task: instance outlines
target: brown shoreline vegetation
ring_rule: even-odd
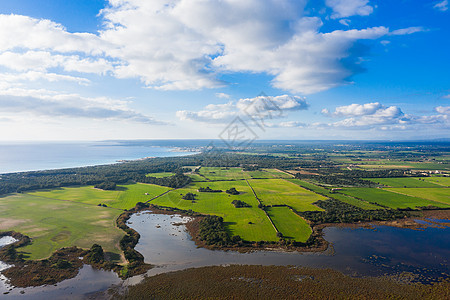
[[[216,266],[196,268],[162,274],[146,278],[140,283],[133,286],[113,288],[103,294],[108,297],[115,299],[450,299],[450,284],[448,280],[428,285],[415,283],[404,284],[411,278],[407,272],[399,277],[378,277],[356,278],[345,275],[338,271],[327,269],[316,269],[300,267],[275,266],[230,265],[232,266]]]

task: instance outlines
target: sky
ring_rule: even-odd
[[[448,0],[317,0],[313,1],[299,0],[170,0],[76,0],[1,0],[0,5],[0,141],[39,140],[46,141],[132,139],[226,139],[237,138],[315,140],[401,140],[450,138],[450,13]]]

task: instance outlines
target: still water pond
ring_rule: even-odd
[[[417,280],[424,282],[436,280],[440,277],[449,277],[450,272],[448,262],[450,255],[450,228],[436,228],[430,227],[423,230],[414,230],[377,226],[373,229],[356,229],[331,227],[324,230],[326,240],[333,244],[325,253],[310,253],[258,251],[244,254],[230,251],[212,251],[196,247],[183,225],[178,224],[188,221],[188,218],[143,212],[132,216],[128,222],[129,226],[140,232],[141,238],[135,249],[144,255],[146,263],[156,266],[147,272],[147,276],[194,267],[234,264],[291,265],[335,269],[349,275],[360,276],[391,274],[407,271],[420,275]],[[81,299],[95,292],[105,290],[114,284],[134,284],[141,280],[143,276],[136,276],[123,282],[112,272],[94,270],[89,266],[84,266],[76,277],[62,282],[54,286],[21,289],[8,286],[5,282],[5,278],[0,276],[0,298],[43,299]],[[5,291],[10,293],[3,295]]]
[[[377,226],[373,229],[357,229],[330,227],[324,230],[326,240],[332,243],[332,247],[323,253],[274,252],[270,251],[258,251],[250,253],[239,253],[231,251],[212,251],[201,248],[197,248],[186,231],[184,226],[174,226],[174,224],[187,221],[186,217],[141,213],[132,216],[129,221],[129,226],[139,232],[142,237],[135,249],[144,255],[146,262],[158,266],[147,272],[150,276],[165,272],[203,266],[235,264],[288,265],[305,266],[319,268],[331,268],[349,275],[364,276],[391,274],[396,274],[403,271],[410,271],[420,275],[419,281],[434,280],[442,276],[447,277],[450,272],[448,262],[450,255],[450,228],[427,228],[423,230],[402,229],[383,226]]]

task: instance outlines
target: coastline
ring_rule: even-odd
[[[0,176],[5,174],[75,168],[89,167],[103,165],[110,165],[125,162],[144,160],[149,158],[182,156],[199,153],[190,151],[179,147],[155,146],[141,146],[122,144],[114,144],[104,141],[97,142],[79,142],[57,143],[52,142],[46,143],[7,143],[0,144]]]

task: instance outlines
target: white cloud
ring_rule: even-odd
[[[232,97],[228,94],[224,93],[217,93],[214,95],[218,98],[229,99]]]
[[[303,128],[307,126],[307,124],[301,122],[295,121],[289,121],[285,122],[281,122],[277,124],[267,123],[266,124],[268,127],[273,128]]]
[[[93,55],[97,55],[103,53],[110,45],[104,41],[100,37],[94,34],[84,33],[70,33],[61,25],[45,19],[35,19],[27,16],[15,15],[0,15],[0,51],[15,50],[13,49],[50,50],[63,53],[80,52]]]
[[[436,112],[441,113],[439,114],[450,115],[450,106],[445,106],[447,107],[441,106],[435,108]]]
[[[134,111],[128,107],[128,102],[121,100],[117,100],[105,97],[84,97],[77,94],[64,94],[43,89],[36,90],[13,87],[0,90],[0,114],[11,113],[17,116],[29,115],[33,115],[41,117],[72,118],[84,118],[104,120],[119,120],[150,124],[163,124],[163,122],[157,121],[150,117]]]
[[[373,7],[368,4],[370,0],[326,0],[326,5],[331,8],[332,8],[333,12],[331,18],[340,18],[354,16],[354,15],[365,16],[370,15],[373,11]]]
[[[281,95],[276,97],[262,96],[251,98],[241,99],[235,103],[231,101],[225,104],[210,104],[200,111],[194,112],[185,110],[176,112],[176,116],[181,120],[186,120],[213,123],[224,123],[229,122],[234,118],[239,116],[243,119],[248,119],[252,118],[260,120],[263,119],[267,120],[285,117],[285,111],[305,110],[309,107],[304,98],[296,96]]]
[[[351,21],[348,19],[341,19],[340,18],[339,23],[345,26],[349,26]]]
[[[0,81],[7,83],[16,83],[24,81],[32,81],[45,80],[49,82],[67,81],[71,82],[75,82],[81,85],[86,85],[90,84],[90,80],[84,78],[72,76],[53,73],[49,73],[34,71],[29,71],[24,73],[0,73]]]
[[[374,102],[376,103],[358,104],[353,104],[346,106],[341,106],[336,108],[334,113],[333,114],[333,115],[338,116],[357,116],[370,115],[375,113],[383,107],[379,102]]]
[[[332,127],[352,129],[369,129],[392,130],[416,130],[425,128],[422,126],[437,126],[441,128],[449,125],[450,117],[450,107],[439,106],[434,109],[439,114],[419,116],[405,114],[398,106],[385,106],[377,102],[374,103],[360,104],[353,104],[346,106],[337,107],[331,115],[327,109],[322,110],[323,114],[333,117],[344,117],[344,119],[331,123],[326,124],[320,123],[311,124],[312,127],[323,129]]]
[[[109,6],[100,13],[104,21],[104,29],[97,34],[85,33],[70,33],[61,25],[48,20],[40,20],[25,16],[11,15],[0,15],[0,65],[18,71],[55,72],[52,68],[61,68],[68,76],[72,72],[100,74],[110,74],[118,78],[139,78],[147,87],[164,90],[193,90],[220,87],[226,84],[219,79],[221,74],[232,72],[265,73],[273,77],[272,84],[276,88],[296,93],[311,94],[347,83],[349,77],[361,69],[358,65],[363,54],[350,51],[357,41],[367,39],[377,39],[390,33],[384,26],[362,29],[322,31],[322,21],[317,17],[304,16],[305,0],[251,0],[245,1],[225,0],[218,2],[199,0],[163,0],[153,1],[131,0],[109,0]],[[371,14],[372,7],[364,0],[331,0],[327,2],[339,16]],[[393,35],[408,34],[419,31],[419,27],[394,30]]]
[[[409,122],[410,117],[404,114],[398,106],[391,106],[387,107],[377,102],[374,103],[360,104],[353,104],[346,106],[337,107],[331,116],[338,117],[345,117],[345,119],[332,123],[328,124],[328,126],[341,127],[352,127],[356,128],[361,127],[371,127],[381,125],[394,125],[398,124],[402,125]]]
[[[436,3],[433,7],[438,10],[443,11],[447,11],[448,9],[448,0],[443,0],[443,1]]]
[[[420,32],[426,31],[427,30],[422,27],[410,27],[406,28],[395,30],[389,33],[389,35],[407,35],[415,33]]]

